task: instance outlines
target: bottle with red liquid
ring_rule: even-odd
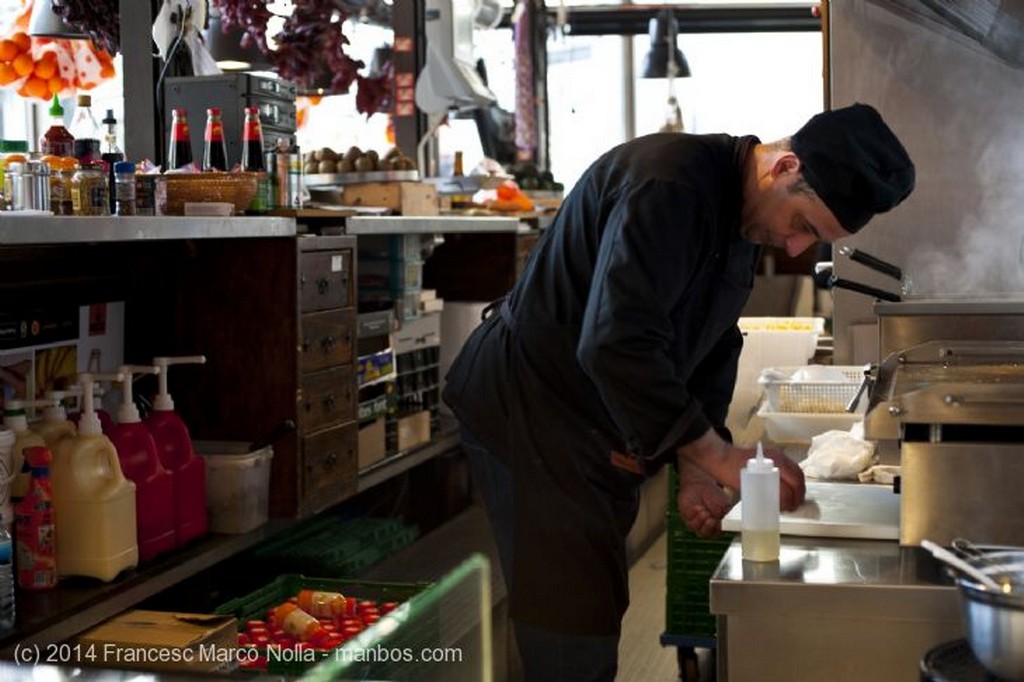
[[[74,137],[63,123],[64,111],[56,94],[54,94],[49,111],[51,119],[51,124],[40,140],[40,151],[45,155],[50,155],[60,157],[74,157]]]
[[[102,161],[100,140],[101,136],[100,128],[92,112],[90,95],[78,95],[75,114],[69,131],[74,137],[74,155],[80,164],[97,163]]]
[[[158,381],[159,391],[154,400],[152,412],[142,421],[154,438],[161,464],[173,475],[175,528],[175,545],[180,547],[195,539],[206,535],[208,528],[206,501],[205,461],[195,454],[188,428],[182,419],[174,410],[174,403],[167,389],[167,371],[169,365],[189,363],[203,364],[206,360],[205,356],[186,356],[182,357],[154,357],[154,365],[159,367]]]
[[[16,505],[17,581],[21,589],[38,590],[55,588],[58,581],[56,553],[56,527],[53,506],[53,491],[49,471],[52,455],[46,447],[32,447],[26,449],[26,459],[31,469],[31,477],[28,494]]]
[[[193,157],[189,126],[186,108],[175,108],[172,113],[171,132],[166,170],[174,170],[193,163]]]
[[[207,108],[207,119],[204,136],[204,152],[202,162],[202,171],[228,171],[227,155],[220,107]]]
[[[124,365],[118,369],[124,376],[123,385],[123,401],[118,410],[118,423],[111,427],[108,437],[115,446],[124,476],[136,484],[136,529],[140,563],[146,563],[154,558],[175,548],[174,483],[173,475],[161,464],[154,439],[148,428],[143,425],[133,399],[132,380],[134,373],[159,373],[159,368],[155,366]]]
[[[272,207],[270,184],[267,172],[263,147],[264,143],[258,107],[249,105],[245,110],[241,158],[241,170],[247,172],[255,172],[257,176],[257,191],[248,209],[249,212],[258,214],[267,212]]]

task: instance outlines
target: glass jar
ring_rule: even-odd
[[[83,216],[104,216],[110,214],[108,181],[107,174],[101,164],[87,164],[82,165],[72,176],[72,198],[74,215]]]
[[[74,157],[55,157],[50,164],[50,207],[54,215],[74,215],[74,210],[72,194],[72,182],[74,173],[78,167]]]

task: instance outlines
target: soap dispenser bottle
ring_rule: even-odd
[[[62,439],[74,436],[77,432],[77,427],[68,417],[63,401],[68,394],[63,391],[47,391],[44,396],[44,400],[36,404],[43,406],[42,419],[30,425],[30,428],[42,437],[51,453],[55,450],[56,446]]]
[[[154,399],[153,410],[143,421],[153,436],[162,465],[173,475],[176,544],[179,547],[207,534],[208,523],[206,503],[206,484],[205,463],[201,457],[195,455],[188,427],[174,410],[174,403],[168,391],[168,366],[178,364],[202,364],[206,362],[205,356],[156,357],[152,363],[158,367],[158,394]]]
[[[153,435],[142,423],[133,396],[133,376],[142,373],[159,374],[158,366],[122,365],[119,369],[125,378],[122,383],[123,399],[117,411],[118,423],[111,427],[108,436],[115,447],[124,476],[136,485],[136,512],[137,540],[140,563],[146,563],[159,555],[173,550],[175,546],[175,532],[173,475],[161,465]]]
[[[31,476],[29,467],[25,458],[24,450],[29,447],[45,447],[45,442],[42,436],[30,429],[25,411],[25,402],[21,400],[8,400],[5,405],[4,412],[4,425],[15,433],[15,442],[13,448],[12,470],[14,477],[10,491],[12,501],[18,501],[27,494]]]
[[[762,443],[758,442],[756,456],[748,460],[746,466],[741,472],[741,529],[742,559],[753,561],[775,561],[779,559],[780,545],[780,483],[779,470],[771,459],[764,457]]]
[[[60,441],[54,456],[51,471],[57,543],[57,567],[60,576],[87,576],[110,582],[123,570],[137,567],[138,553],[136,522],[136,485],[124,477],[114,444],[102,433],[101,423],[93,408],[93,382],[97,379],[123,381],[123,375],[81,373],[78,380],[82,387],[82,409],[77,436]]]

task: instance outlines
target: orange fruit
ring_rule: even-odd
[[[55,60],[41,59],[35,63],[33,74],[34,76],[46,81],[53,77],[57,71],[57,65]]]
[[[0,40],[0,62],[8,62],[14,59],[20,51],[16,43],[9,39]]]
[[[11,63],[16,74],[21,77],[29,75],[34,69],[34,63],[30,54],[26,53],[20,53]]]
[[[17,79],[17,75],[11,65],[7,63],[0,63],[0,86],[5,86]]]
[[[115,71],[114,67],[110,64],[103,64],[100,71],[100,78],[111,78],[115,76]]]
[[[64,83],[63,79],[58,76],[54,76],[49,78],[47,82],[48,89],[51,96],[60,92],[64,87]]]
[[[30,76],[23,87],[28,97],[47,99],[50,93],[48,88],[47,81],[41,78],[34,76]]]
[[[30,49],[32,42],[31,36],[24,32],[18,32],[13,35],[11,39],[16,45],[21,53]]]

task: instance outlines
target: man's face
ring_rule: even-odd
[[[757,187],[751,196],[747,196],[742,210],[740,232],[742,237],[751,243],[774,246],[785,251],[788,256],[795,257],[817,242],[822,241],[830,243],[849,235],[832,213],[801,177],[799,161],[795,155],[785,154],[777,160],[769,171],[757,179]]]

